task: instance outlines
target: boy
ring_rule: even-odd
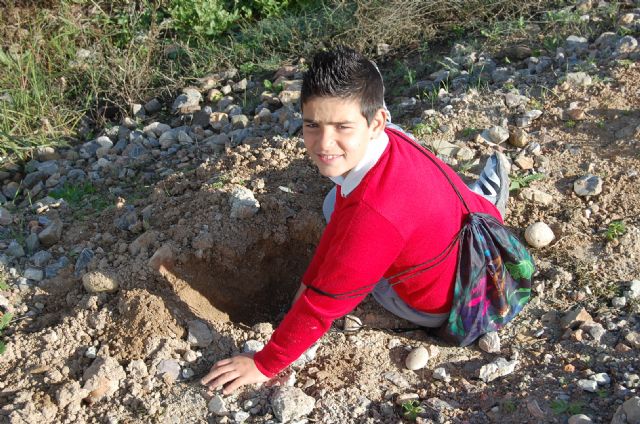
[[[323,210],[328,223],[293,302],[292,307],[263,350],[253,355],[240,355],[217,362],[201,382],[212,389],[223,385],[225,395],[243,385],[267,381],[294,361],[329,329],[333,321],[350,312],[372,291],[375,299],[394,314],[425,327],[438,327],[445,322],[451,309],[458,248],[457,243],[438,265],[422,272],[418,269],[405,281],[392,287],[387,278],[423,263],[445,251],[460,230],[466,212],[450,183],[455,185],[472,211],[490,214],[501,220],[508,192],[507,163],[503,155],[493,155],[472,192],[446,164],[434,158],[447,175],[414,147],[405,135],[388,125],[388,115],[383,98],[384,90],[381,75],[373,63],[353,50],[341,47],[334,51],[317,54],[303,79],[301,98],[304,142],[309,155],[321,174],[332,179],[337,184],[324,201]]]

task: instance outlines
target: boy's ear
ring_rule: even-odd
[[[376,113],[371,121],[369,127],[371,134],[371,139],[377,138],[384,129],[386,125],[387,115],[386,111],[381,107]]]

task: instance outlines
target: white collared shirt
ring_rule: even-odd
[[[389,142],[388,136],[383,130],[378,138],[370,141],[363,157],[354,168],[349,171],[346,176],[329,177],[334,183],[341,186],[341,193],[342,197],[345,197],[353,191],[359,184],[367,173],[379,160],[386,148]]]

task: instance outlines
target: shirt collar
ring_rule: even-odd
[[[341,186],[341,193],[342,197],[345,197],[353,191],[359,184],[367,173],[378,161],[384,152],[389,142],[389,138],[385,131],[382,131],[378,138],[370,141],[363,157],[354,168],[349,171],[346,176],[329,177],[334,183]]]

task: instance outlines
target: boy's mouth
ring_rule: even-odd
[[[342,157],[344,155],[331,155],[321,154],[317,154],[318,158],[324,163],[331,163],[338,159]]]

